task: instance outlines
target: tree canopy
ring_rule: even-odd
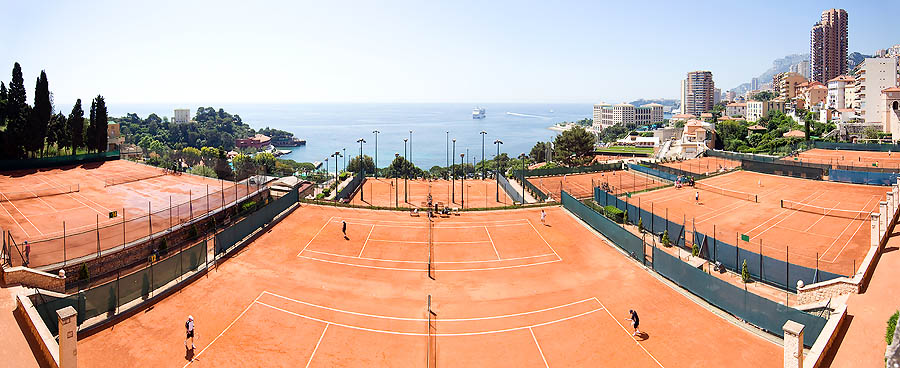
[[[554,145],[554,156],[560,161],[567,165],[576,165],[589,162],[596,143],[596,137],[591,133],[579,126],[575,126],[574,128],[564,131],[555,138]]]

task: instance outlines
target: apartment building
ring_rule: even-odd
[[[855,95],[850,106],[855,109],[862,118],[868,123],[883,122],[886,108],[882,103],[881,91],[897,86],[897,61],[893,58],[866,58],[857,68],[855,75],[855,81],[852,90]]]
[[[730,103],[726,105],[725,110],[726,115],[733,117],[738,116],[742,116],[740,117],[746,116],[746,109],[747,103]]]
[[[694,71],[687,73],[687,78],[682,81],[682,88],[681,92],[682,102],[682,113],[698,116],[702,113],[712,110],[715,100],[715,87],[712,72],[708,71]]]
[[[663,122],[663,106],[655,103],[647,104],[639,107],[629,104],[617,104],[615,105],[603,103],[593,105],[593,122],[595,130],[601,130],[617,124],[630,125],[645,125]]]
[[[820,20],[812,27],[810,37],[811,79],[824,83],[838,76],[848,72],[847,52],[848,48],[848,13],[842,9],[831,9],[822,12]]]
[[[788,99],[791,99],[797,96],[798,90],[798,86],[802,83],[807,82],[806,78],[798,73],[792,72],[782,72],[784,73],[779,73],[773,76],[773,86],[775,90],[779,95]]]
[[[828,81],[827,88],[828,93],[826,103],[827,108],[834,109],[843,109],[848,107],[848,103],[850,100],[846,98],[848,89],[851,89],[855,81],[854,77],[847,75],[841,75]]]
[[[182,124],[186,123],[190,121],[190,117],[191,111],[190,109],[175,109],[174,112],[174,119],[173,119],[176,124]]]
[[[783,101],[776,101],[748,101],[746,104],[746,108],[747,114],[745,119],[749,122],[755,122],[768,115],[769,111],[775,111],[784,112],[785,104]]]

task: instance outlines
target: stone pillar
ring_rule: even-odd
[[[59,368],[77,368],[77,312],[73,307],[69,306],[64,308],[57,310],[59,331]]]
[[[783,325],[784,339],[784,368],[803,368],[803,333],[804,325],[790,320],[789,320]]]
[[[892,220],[896,210],[893,191],[886,193],[886,197],[887,209],[885,221],[889,225],[891,220]]]
[[[880,243],[880,226],[879,228],[880,220],[880,215],[877,213],[873,213],[870,215],[871,229],[871,246],[878,246]]]
[[[887,220],[888,216],[887,211],[887,202],[882,200],[879,204],[880,223],[879,226],[879,237],[883,236],[887,229]]]

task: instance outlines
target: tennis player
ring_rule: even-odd
[[[347,235],[347,224],[345,220],[342,220],[342,230],[343,236],[345,239],[349,239]]]
[[[542,208],[540,215],[540,220],[542,224],[546,226],[546,213]]]
[[[699,203],[699,191],[696,191],[695,194],[695,201],[698,205]]]
[[[641,333],[639,329],[639,318],[637,313],[633,310],[629,310],[629,314],[630,318],[625,319],[632,322],[632,324],[634,331],[632,335],[633,336],[637,336],[641,334]]]
[[[194,340],[194,323],[193,316],[189,315],[185,325],[186,329],[185,347],[187,347],[187,339],[190,339],[192,344],[191,345],[191,350],[195,349]]]

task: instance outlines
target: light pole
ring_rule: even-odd
[[[363,144],[367,142],[362,138],[361,138],[356,141],[361,144],[360,145],[360,153],[358,159],[358,163],[360,172],[364,172],[363,165]]]
[[[346,148],[343,148],[344,168],[343,170],[346,171],[347,164],[346,159]]]
[[[497,154],[495,157],[495,168],[496,172],[495,176],[496,188],[496,201],[499,202],[499,180],[500,172],[499,161],[500,145],[504,143],[498,139],[493,142],[497,147]]]
[[[521,178],[522,194],[522,205],[524,205],[526,201],[525,198],[525,159],[527,156],[526,157],[525,153],[521,153],[519,156],[522,161],[522,174]]]
[[[459,206],[463,209],[465,208],[464,205],[465,187],[464,182],[465,176],[465,172],[464,172],[461,178],[461,206]],[[460,152],[461,163],[464,168],[464,158],[465,154],[461,153]]]
[[[485,162],[484,157],[485,157],[484,146],[485,141],[484,140],[487,133],[486,131],[480,131],[482,132],[478,133],[482,135],[482,180],[484,180],[486,175],[485,174],[485,165],[484,167]]]
[[[375,134],[375,152],[374,159],[375,169],[374,176],[376,180],[377,178],[377,142],[378,142],[377,138],[380,131],[374,129],[373,134]]]
[[[450,168],[450,148],[449,131],[446,131],[446,164],[449,171]]]
[[[405,191],[404,196],[405,203],[408,203],[408,171],[406,165],[403,166],[404,178],[404,187]],[[407,164],[408,164],[408,160],[406,159],[407,155],[407,139],[404,139],[404,158]]]
[[[450,165],[451,185],[451,202],[455,204],[455,171],[453,167],[455,166],[455,146],[456,140],[455,138],[452,140],[453,144],[453,149],[452,147],[453,154],[451,155],[452,159],[451,166]]]
[[[395,204],[399,209],[399,194],[398,196],[399,186],[398,182],[396,175],[394,178],[395,198]],[[399,153],[395,153],[395,160],[399,157]]]
[[[327,156],[325,159],[326,175],[326,179],[329,175],[330,177],[330,173],[328,173],[329,168],[328,163],[329,158]],[[326,181],[326,188],[327,186],[327,179]],[[223,200],[224,202],[224,199]]]
[[[412,161],[412,135],[413,131],[411,129],[409,132],[409,161]]]

